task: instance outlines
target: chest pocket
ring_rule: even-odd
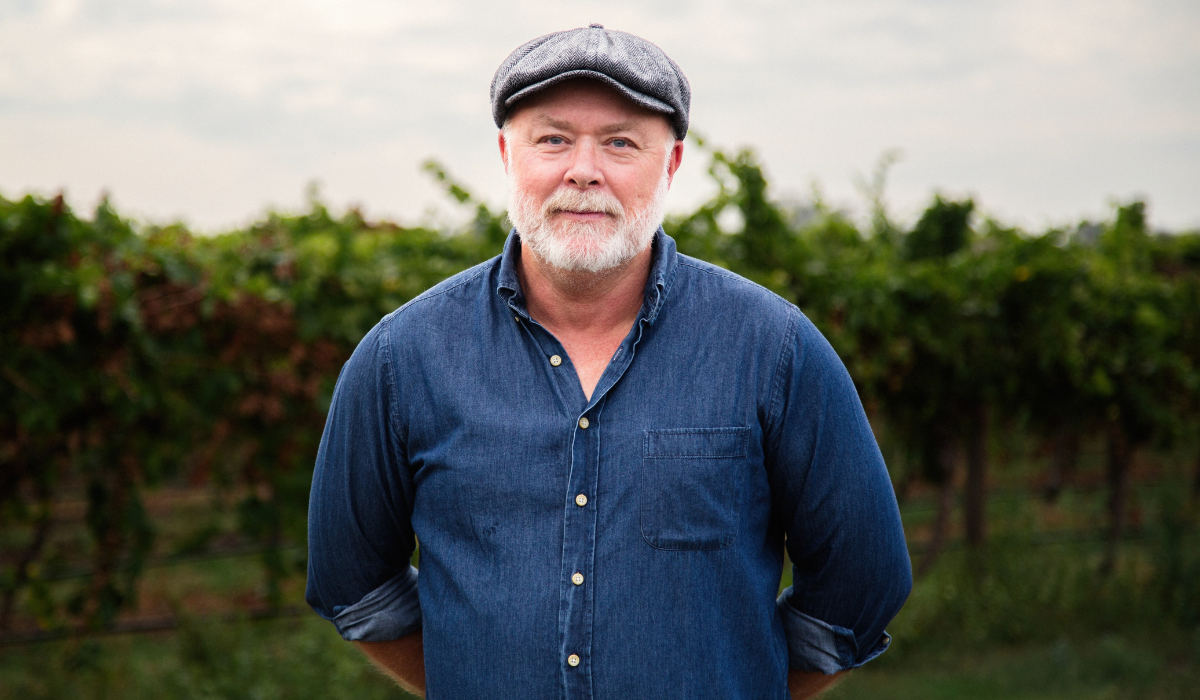
[[[640,503],[640,524],[643,537],[652,547],[668,550],[715,550],[730,547],[738,531],[740,495],[750,429],[742,427],[648,430],[644,432]]]

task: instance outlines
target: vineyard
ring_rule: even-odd
[[[731,269],[793,301],[819,326],[849,368],[882,445],[902,507],[919,586],[894,629],[898,645],[880,663],[912,662],[925,640],[1048,644],[1062,636],[1150,628],[1180,643],[1171,665],[1200,666],[1200,232],[1154,232],[1140,201],[1118,207],[1110,219],[1031,233],[980,217],[972,201],[936,197],[914,225],[902,226],[883,207],[883,169],[871,186],[871,222],[865,225],[817,200],[793,205],[773,199],[754,154],[707,150],[718,193],[695,211],[664,224],[681,251]],[[273,214],[245,230],[199,237],[178,226],[145,226],[122,218],[105,202],[83,219],[57,198],[0,199],[0,645],[65,637],[74,644],[105,631],[176,628],[197,611],[177,608],[166,617],[138,618],[145,579],[172,562],[225,558],[256,562],[252,598],[211,610],[241,619],[292,614],[303,582],[306,509],[313,462],[332,390],[342,363],[377,319],[443,278],[499,253],[508,230],[504,219],[431,162],[426,168],[473,217],[460,231],[442,231],[369,221],[354,209],[336,217],[315,197],[303,215]],[[210,646],[226,633],[208,630]]]

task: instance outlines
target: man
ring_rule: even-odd
[[[492,81],[492,104],[511,192],[510,217],[515,225],[502,255],[445,281],[384,318],[363,340],[341,372],[318,455],[311,500],[308,602],[404,687],[432,698],[783,699],[810,697],[887,648],[886,625],[904,602],[912,582],[892,486],[850,378],[827,342],[793,305],[730,272],[682,255],[659,227],[667,190],[682,158],[690,97],[687,79],[657,46],[631,35],[593,26],[538,38],[513,52]],[[794,563],[794,585],[776,600],[785,545]],[[420,575],[408,564],[420,541]]]

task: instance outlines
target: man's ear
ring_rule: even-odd
[[[673,181],[673,177],[680,167],[682,160],[684,148],[684,140],[675,140],[671,150],[667,168],[668,172],[668,188]]]
[[[501,129],[498,134],[498,142],[499,150],[503,165],[504,165],[505,173],[508,174],[508,159],[507,150],[508,146],[505,133],[503,129]]]

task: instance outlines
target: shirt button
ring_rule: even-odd
[[[575,667],[580,664],[580,657],[575,654],[571,654],[567,659],[569,666]]]
[[[513,316],[515,322],[520,322],[520,317],[516,315]]]
[[[579,420],[579,427],[583,429],[587,429],[590,424],[589,420],[585,417],[581,417]]]
[[[578,494],[575,499],[576,504],[581,507],[586,506],[588,499],[585,494]]]
[[[582,584],[584,580],[583,574],[576,572],[572,577],[572,582],[577,586]]]
[[[555,354],[549,358],[550,364],[555,367],[557,367],[562,364],[562,360],[559,355]]]

